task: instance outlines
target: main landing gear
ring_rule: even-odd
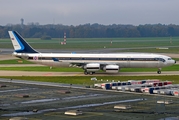
[[[158,68],[158,69],[157,73],[160,74],[161,74],[161,68]]]
[[[96,72],[92,72],[84,71],[85,76],[86,75],[90,74],[91,75],[92,75]]]

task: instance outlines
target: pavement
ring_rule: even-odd
[[[110,76],[108,75],[116,76],[157,76],[172,75],[179,75],[179,71],[162,71],[162,73],[161,74],[157,74],[157,72],[120,72],[115,74],[103,73],[96,73],[92,75],[84,75],[84,73],[82,72],[45,72],[29,71],[10,71],[0,70],[0,76]]]
[[[6,60],[15,59],[19,59],[16,57],[12,56],[12,54],[2,54],[1,52],[0,56],[0,60]]]
[[[44,66],[46,65],[36,64],[0,64],[0,67],[34,67],[37,66],[35,67],[40,66]]]

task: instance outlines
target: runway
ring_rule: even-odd
[[[162,73],[161,74],[157,74],[157,72],[120,72],[115,74],[101,73],[99,72],[92,75],[84,75],[83,72],[44,72],[28,71],[8,71],[0,70],[0,76],[158,76],[173,75],[179,75],[179,71],[162,71]]]

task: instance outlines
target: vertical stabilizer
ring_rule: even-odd
[[[39,53],[31,47],[25,40],[22,36],[15,31],[8,31],[9,35],[13,45],[15,52],[20,53]]]

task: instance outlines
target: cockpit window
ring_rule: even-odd
[[[160,61],[165,62],[165,59],[161,58],[160,57]]]
[[[173,60],[170,58],[168,58],[168,60]]]
[[[155,58],[155,60],[165,62],[165,59],[161,58]]]

